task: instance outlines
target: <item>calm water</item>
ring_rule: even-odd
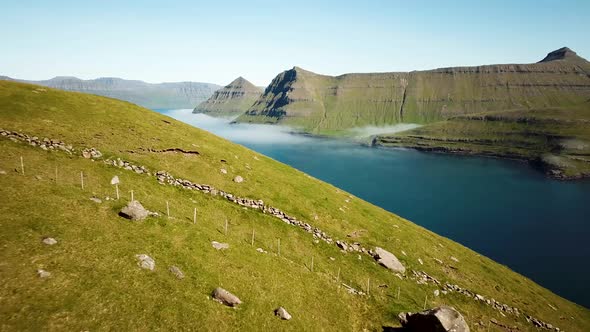
[[[558,294],[590,308],[590,242],[590,181],[574,182],[563,182],[547,179],[542,174],[519,162],[494,159],[431,154],[408,150],[370,148],[349,143],[291,135],[287,128],[261,125],[230,125],[228,121],[190,114],[190,110],[159,111],[225,137],[348,191],[368,201],[436,232],[506,265]]]

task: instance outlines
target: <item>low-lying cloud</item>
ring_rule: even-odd
[[[312,139],[301,135],[294,135],[292,128],[286,126],[258,124],[230,124],[233,119],[212,117],[204,114],[193,114],[191,109],[180,109],[178,110],[171,110],[162,112],[162,113],[178,120],[194,126],[203,129],[234,142],[245,144],[249,143],[256,144],[296,144],[308,142]]]
[[[354,136],[359,137],[367,137],[382,134],[392,134],[409,130],[420,127],[422,126],[418,124],[408,123],[401,123],[396,125],[384,126],[372,126],[358,127],[348,130],[353,133]]]

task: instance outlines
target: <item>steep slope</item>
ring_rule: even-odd
[[[193,113],[202,113],[218,117],[234,117],[243,113],[259,98],[263,90],[240,76],[229,84],[218,90],[208,99],[200,104],[194,109]]]
[[[297,67],[279,74],[256,103],[237,121],[279,123],[299,126],[305,131],[315,133],[329,133],[354,127],[370,125],[378,126],[404,122],[425,124],[447,119],[454,116],[493,111],[577,106],[590,100],[590,64],[566,47],[551,53],[540,63],[495,65],[445,68],[433,70],[402,73],[347,74],[334,77],[316,74]]]
[[[135,80],[126,80],[119,78],[101,78],[90,80],[82,80],[75,77],[71,77],[63,76],[41,81],[31,81],[12,79],[4,76],[0,78],[6,80],[12,80],[36,84],[68,91],[76,91],[94,94],[102,96],[110,97],[134,103],[150,109],[170,109],[191,108],[210,97],[219,86],[211,83],[187,82],[178,82],[153,84]]]
[[[515,327],[520,331],[538,330],[534,324],[570,331],[590,330],[590,311],[555,295],[522,276],[458,244],[285,165],[243,147],[154,112],[118,100],[0,80],[0,198],[0,319],[2,330],[295,330],[381,330],[381,326],[398,326],[397,313],[445,304],[455,306],[467,319],[473,331],[504,330],[503,326]],[[377,264],[366,250],[381,247],[395,254],[406,268],[405,275],[393,273]],[[157,215],[134,223],[116,215],[129,200],[130,194]],[[234,311],[209,298],[214,287],[223,287],[240,297],[243,303]],[[140,270],[135,257],[143,253],[155,258],[155,271]],[[272,314],[280,304],[294,316],[290,322],[281,321]],[[100,149],[103,156],[92,160],[82,157],[84,148]],[[211,241],[228,242],[228,249],[220,252],[211,247]],[[180,281],[168,269],[177,265],[186,276]],[[118,201],[111,180],[116,174],[120,179]],[[58,239],[54,246],[41,243],[44,236]],[[52,274],[42,279],[36,273],[39,268]],[[349,293],[347,285],[369,295]],[[243,176],[243,182],[232,181],[236,175]],[[270,207],[280,208],[286,215],[281,215]]]

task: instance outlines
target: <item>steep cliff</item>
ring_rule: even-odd
[[[243,113],[259,98],[263,91],[262,89],[252,84],[252,83],[240,76],[229,84],[218,90],[208,99],[200,104],[194,109],[193,113],[204,113],[212,116],[225,117],[233,117]]]
[[[566,47],[550,53],[541,62],[530,64],[513,64],[444,68],[432,70],[401,73],[381,73],[347,74],[334,77],[316,74],[297,67],[279,74],[252,107],[237,120],[241,122],[256,122],[281,123],[299,126],[306,131],[314,133],[326,133],[359,126],[393,124],[402,122],[427,124],[460,115],[474,114],[479,112],[576,106],[590,99],[590,63]]]
[[[0,79],[17,81],[36,84],[68,91],[75,91],[89,93],[102,96],[110,97],[134,103],[147,108],[156,109],[167,109],[192,108],[197,104],[210,97],[219,86],[211,83],[189,82],[178,82],[154,84],[136,80],[127,80],[119,78],[101,78],[89,80],[83,80],[75,77],[63,76],[56,77],[48,80],[36,81],[30,81],[17,79],[13,79],[3,76]]]

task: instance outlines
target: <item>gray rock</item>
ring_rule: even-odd
[[[457,311],[454,308],[446,306],[441,306],[432,309],[416,313],[400,313],[398,317],[403,327],[408,331],[425,332],[423,331],[444,332],[470,332],[469,328],[463,316]]]
[[[455,262],[459,262],[459,261],[456,257],[452,256],[451,255],[450,259]]]
[[[184,277],[184,273],[176,266],[170,266],[169,269],[169,271],[179,279],[183,279]]]
[[[131,220],[138,221],[145,219],[149,215],[149,211],[144,208],[139,201],[134,200],[128,203],[118,214],[123,217]]]
[[[154,259],[149,256],[145,254],[139,254],[135,256],[138,260],[138,264],[142,269],[146,269],[152,271],[155,269],[155,263]]]
[[[280,307],[275,310],[275,315],[279,317],[283,320],[289,320],[293,317],[282,307]]]
[[[212,296],[215,300],[225,305],[232,307],[234,307],[242,303],[240,299],[236,296],[226,290],[222,288],[218,287],[213,291]]]
[[[51,276],[51,273],[42,269],[38,269],[37,271],[37,275],[41,278],[47,278]]]
[[[438,297],[440,294],[440,292],[437,288],[433,293],[435,297]]]
[[[55,239],[51,237],[47,237],[43,239],[42,242],[47,245],[53,245],[58,243],[59,242]]]
[[[395,272],[405,273],[405,268],[397,258],[396,256],[389,252],[379,247],[375,247],[374,257],[379,264]]]
[[[111,180],[110,184],[113,185],[119,184],[120,182],[119,177],[115,175]]]
[[[91,197],[90,200],[96,203],[100,203],[98,204],[102,203],[102,200],[96,197]]]
[[[0,170],[0,175],[5,175],[8,173],[6,171],[2,170]]]
[[[221,170],[220,168],[220,172],[223,174],[227,174],[227,170],[222,168]]]
[[[244,180],[241,176],[238,176],[234,177],[233,181],[237,183],[240,183],[244,181]]]
[[[220,243],[216,241],[212,241],[211,243],[214,248],[218,250],[224,250],[229,248],[229,244],[227,243]]]

